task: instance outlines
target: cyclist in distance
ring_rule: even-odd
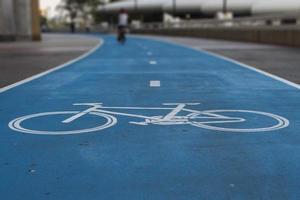
[[[125,43],[126,39],[126,30],[128,26],[128,18],[129,18],[127,13],[125,9],[121,8],[119,13],[118,20],[118,38],[117,38],[120,43],[123,44]]]

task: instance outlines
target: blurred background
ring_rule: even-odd
[[[217,38],[239,40],[256,42],[262,38],[272,35],[278,40],[283,37],[287,40],[291,40],[279,34],[284,34],[288,35],[299,34],[298,30],[300,23],[300,0],[243,0],[0,0],[0,41],[31,40],[41,40],[41,32],[93,32],[110,33],[114,31],[117,23],[117,14],[122,7],[130,14],[130,29],[133,33],[183,36]],[[285,43],[298,45],[298,41],[285,41]],[[268,36],[260,35],[263,28]],[[272,40],[266,43],[274,43]],[[279,40],[279,44],[284,43]]]

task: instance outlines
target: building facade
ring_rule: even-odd
[[[229,12],[236,16],[245,16],[266,14],[287,13],[300,13],[300,0],[227,0],[228,1],[222,0],[122,0],[124,1],[110,3],[98,8],[99,12],[108,16],[115,16],[121,8],[125,9],[132,15],[141,14],[140,18],[147,22],[152,21],[159,21],[164,18],[162,16],[166,13],[183,18],[193,18],[214,17],[219,12]]]

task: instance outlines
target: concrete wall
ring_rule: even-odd
[[[32,30],[31,21],[32,21],[31,16],[31,0],[13,0],[14,2],[14,10],[16,29],[16,35],[18,39],[30,39],[32,34]]]
[[[39,12],[39,7],[38,0],[0,0],[0,41],[3,40],[38,40],[41,38],[40,35]]]
[[[14,40],[15,38],[15,25],[14,21],[15,19],[13,13],[14,13],[13,6],[13,1],[11,0],[0,0],[0,41],[3,40]]]
[[[259,27],[257,28],[203,28],[185,29],[175,28],[173,29],[169,28],[163,29],[143,29],[133,30],[132,33],[142,34],[163,35],[172,36],[195,37],[204,38],[221,39],[238,41],[251,42],[271,44],[293,46],[300,47],[300,29],[292,27],[288,28],[289,27]]]

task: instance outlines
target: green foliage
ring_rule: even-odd
[[[82,14],[86,15],[90,14],[95,17],[97,14],[97,7],[102,4],[103,4],[103,0],[61,0],[62,2],[61,6],[57,9],[62,9],[67,11],[68,12],[71,19],[72,20],[74,20],[77,16],[79,12],[84,13]],[[88,11],[84,8],[89,8]]]

